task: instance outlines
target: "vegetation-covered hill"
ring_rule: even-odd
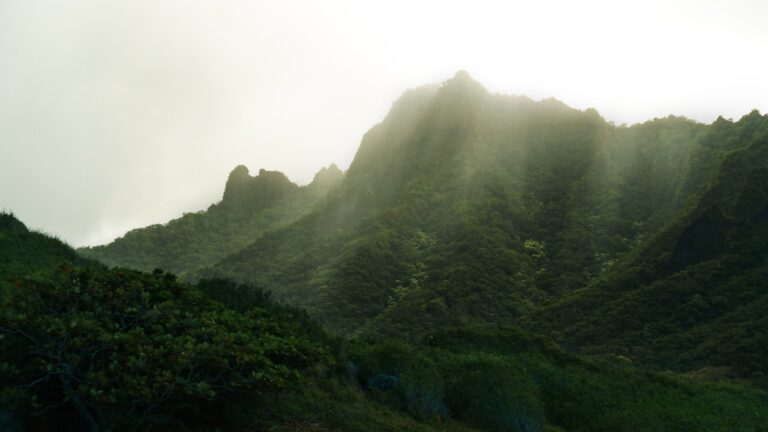
[[[717,175],[696,204],[657,235],[650,238],[611,270],[585,288],[569,295],[556,305],[533,317],[532,327],[549,329],[574,346],[588,347],[590,351],[612,351],[653,364],[685,370],[717,366],[724,372],[752,378],[766,386],[765,374],[768,369],[768,320],[768,192],[768,121],[754,112],[737,123],[719,121],[714,127],[729,130],[727,137],[743,136],[745,144],[722,154],[723,160]]]
[[[299,377],[306,370],[327,364],[328,352],[303,314],[273,305],[254,288],[250,295],[239,300],[249,308],[240,312],[223,307],[189,285],[177,283],[174,275],[157,271],[152,274],[117,268],[111,269],[79,259],[71,248],[52,238],[30,231],[10,214],[0,216],[0,251],[4,252],[0,274],[0,430],[150,430],[166,430],[176,424],[210,425],[232,397],[245,394],[273,393]],[[199,286],[202,290],[218,288],[223,284],[208,280]]]
[[[46,269],[65,261],[71,262],[86,266],[95,264],[78,256],[74,249],[58,240],[42,233],[30,230],[11,213],[0,212],[0,274],[7,278],[20,277],[40,269]]]
[[[418,344],[395,340],[380,342],[343,341],[330,337],[301,311],[276,304],[260,289],[223,280],[203,280],[193,287],[160,270],[148,273],[87,263],[88,267],[73,266],[71,250],[54,239],[31,233],[10,215],[3,215],[0,234],[23,233],[13,243],[20,250],[34,250],[34,255],[8,255],[0,277],[0,430],[119,431],[255,431],[530,431],[765,431],[768,394],[731,383],[708,383],[682,376],[650,373],[629,366],[624,359],[585,358],[564,352],[548,339],[501,327],[468,327],[429,332]]]
[[[554,100],[536,102],[526,98],[490,94],[462,72],[440,87],[426,87],[407,92],[393,107],[386,119],[367,133],[342,184],[308,214],[288,226],[270,232],[196,276],[224,276],[268,287],[278,298],[304,307],[333,331],[416,338],[423,333],[447,325],[525,322],[546,306],[594,283],[609,269],[697,207],[710,185],[730,182],[719,174],[727,155],[751,147],[768,121],[755,112],[736,123],[720,120],[709,126],[672,116],[629,127],[617,127],[604,121],[594,110],[576,111]],[[684,258],[677,266],[688,266]]]
[[[85,256],[94,258],[109,264],[126,266],[147,271],[160,268],[183,276],[189,272],[214,263],[230,253],[236,252],[256,239],[265,232],[290,223],[313,207],[315,203],[336,187],[343,177],[343,173],[334,165],[319,171],[310,185],[298,187],[280,172],[261,170],[257,176],[250,176],[247,167],[240,165],[233,170],[227,181],[222,201],[212,205],[205,211],[189,213],[164,225],[156,225],[133,230],[108,245],[82,248],[78,251]]]
[[[156,431],[351,430],[430,430],[428,425],[371,400],[336,372],[336,344],[301,311],[275,304],[258,288],[209,279],[193,286],[176,281],[175,275],[158,271],[146,273],[120,268],[110,268],[78,258],[72,249],[53,238],[30,231],[11,214],[0,214],[0,337],[0,431]],[[449,421],[450,430],[465,431],[470,429]]]

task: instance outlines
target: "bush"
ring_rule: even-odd
[[[63,266],[49,275],[19,280],[0,300],[0,374],[7,406],[13,404],[44,429],[61,422],[76,429],[105,430],[146,430],[157,424],[165,431],[173,424],[204,423],[215,416],[220,402],[246,392],[278,392],[300,377],[300,371],[327,357],[325,351],[300,334],[296,334],[262,311],[239,313],[207,299],[202,293],[176,281],[174,276],[158,271],[148,274],[128,270],[80,269]]]
[[[445,415],[446,411],[443,403],[444,395],[443,381],[433,361],[406,343],[393,340],[370,346],[357,347],[351,357],[357,368],[357,380],[365,389],[375,394],[382,400],[397,408],[406,410],[415,417],[421,419],[429,419]]]

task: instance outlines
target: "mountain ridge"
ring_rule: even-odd
[[[313,206],[329,192],[337,187],[345,174],[334,165],[321,169],[309,185],[299,186],[290,181],[282,172],[260,169],[258,175],[252,177],[245,165],[239,165],[229,174],[221,201],[200,212],[190,213],[166,223],[132,230],[107,245],[81,248],[77,251],[86,256],[101,260],[108,264],[126,266],[146,271],[161,268],[183,276],[189,271],[213,262],[245,245],[265,232],[288,223]]]
[[[311,208],[306,207],[289,223],[267,229],[215,260],[183,269],[185,278],[224,277],[265,287],[279,300],[305,308],[329,329],[341,334],[380,338],[393,337],[417,340],[437,327],[475,325],[535,325],[542,318],[563,309],[562,316],[574,322],[542,327],[571,349],[592,352],[610,350],[628,353],[628,341],[614,337],[622,332],[622,319],[603,310],[602,317],[611,317],[614,340],[600,335],[600,316],[578,312],[581,303],[600,311],[592,304],[605,295],[631,309],[635,301],[632,292],[653,279],[650,270],[635,274],[634,266],[658,269],[659,274],[678,273],[723,256],[723,242],[743,237],[742,228],[724,228],[722,238],[699,244],[701,230],[726,223],[731,211],[747,211],[754,200],[745,198],[713,207],[722,196],[739,195],[743,177],[727,174],[734,170],[749,170],[760,161],[761,137],[768,135],[768,118],[755,110],[736,122],[719,119],[708,126],[674,115],[630,126],[614,126],[592,109],[579,111],[553,99],[535,101],[527,97],[491,94],[464,72],[440,85],[424,86],[405,92],[382,121],[365,134],[344,178]],[[672,361],[671,351],[663,351],[667,357],[661,364],[682,369],[707,365]],[[750,305],[733,301],[717,313],[725,316]],[[748,175],[750,191],[759,189],[762,170]],[[700,212],[712,208],[698,229],[688,225]],[[739,371],[744,377],[764,367],[760,361]],[[659,249],[667,261],[657,264],[652,255]],[[724,351],[721,364],[732,360],[735,351]],[[760,206],[751,217],[760,222],[764,210]],[[727,330],[713,320],[712,334]],[[247,170],[239,169],[238,176],[250,182]],[[651,354],[635,356],[649,362]],[[635,316],[641,326],[648,318]],[[688,335],[687,327],[674,329]]]

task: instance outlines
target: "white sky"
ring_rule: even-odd
[[[77,246],[106,242],[132,228],[166,221],[188,211],[197,211],[220,199],[227,173],[237,164],[246,164],[254,174],[260,168],[281,170],[297,183],[307,183],[319,168],[334,162],[346,170],[364,132],[384,117],[392,102],[407,88],[441,81],[463,68],[493,92],[557,98],[576,108],[595,107],[606,119],[627,124],[675,113],[708,123],[719,115],[736,119],[755,108],[768,112],[768,0],[604,1],[307,1],[79,0],[0,0],[0,209],[11,210],[28,225],[52,233]]]

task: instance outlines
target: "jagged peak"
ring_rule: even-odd
[[[451,78],[443,82],[434,97],[430,102],[428,111],[440,117],[447,114],[451,118],[446,121],[452,122],[457,120],[468,121],[471,117],[466,115],[474,111],[474,109],[484,104],[491,94],[480,83],[476,81],[465,71],[459,71]],[[459,120],[456,116],[463,117]]]
[[[313,183],[320,181],[325,181],[329,179],[338,179],[342,178],[344,174],[342,170],[338,168],[336,164],[332,164],[327,167],[321,168],[315,175],[313,179]]]
[[[247,178],[251,178],[250,173],[248,168],[244,165],[238,165],[231,171],[228,178],[230,179]]]
[[[311,183],[306,188],[316,194],[324,194],[339,185],[344,178],[344,172],[337,167],[335,163],[322,168],[317,173]]]
[[[269,171],[265,169],[260,169],[257,176],[251,176],[247,167],[243,165],[238,165],[230,174],[226,183],[223,199],[223,203],[228,203],[232,204],[237,203],[241,204],[249,202],[262,200],[265,196],[271,199],[282,195],[288,191],[299,187],[291,182],[285,174],[279,171]]]
[[[382,123],[398,123],[416,118],[419,112],[428,106],[434,99],[435,95],[442,95],[448,98],[465,98],[477,95],[484,95],[489,92],[465,70],[458,70],[453,77],[445,81],[441,84],[429,84],[416,87],[405,91],[398,99],[394,101],[392,106],[386,117]]]
[[[308,187],[314,190],[327,191],[341,183],[344,177],[344,172],[338,168],[334,163],[326,167],[321,168],[315,175],[312,181]]]
[[[464,70],[460,70],[451,78],[445,81],[442,86],[442,91],[468,93],[480,93],[485,94],[487,91],[484,86],[472,78],[468,72]]]
[[[262,177],[266,177],[283,180],[287,182],[292,183],[285,174],[280,171],[270,171],[263,168],[259,169],[257,176],[251,176],[248,168],[244,165],[238,165],[229,173],[228,181],[250,180]]]

